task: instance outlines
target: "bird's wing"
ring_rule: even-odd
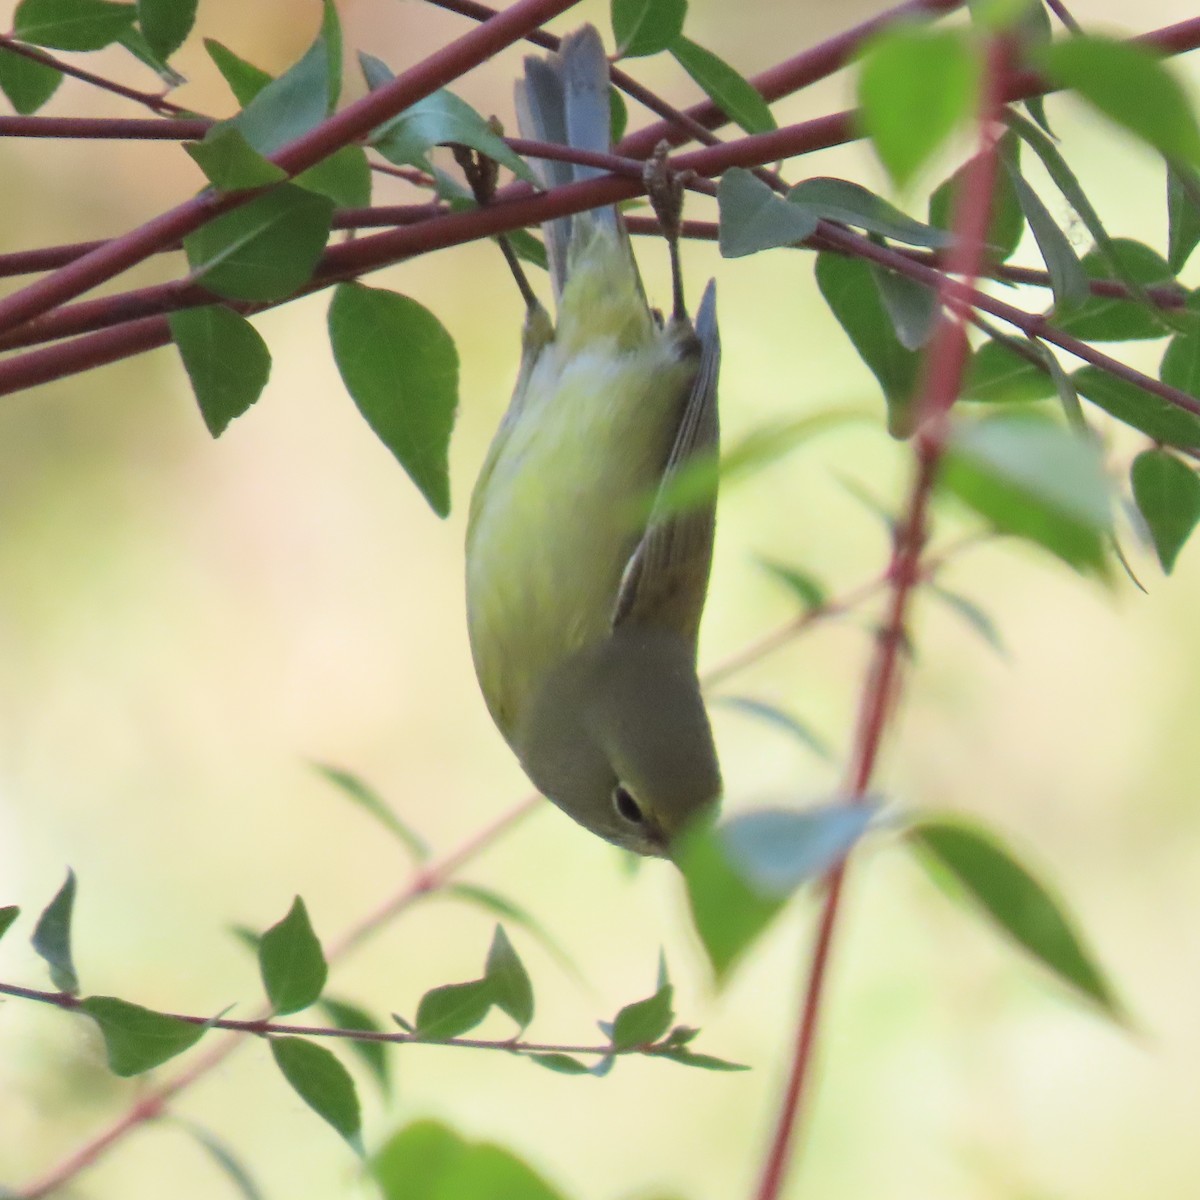
[[[662,483],[645,531],[630,558],[621,581],[612,618],[613,629],[632,624],[672,628],[695,645],[710,573],[715,525],[716,491],[700,503],[681,508],[670,496],[671,484],[682,469],[702,455],[716,457],[719,441],[717,394],[720,354],[714,281],[709,282],[699,307],[694,330],[701,349],[696,373],[684,403],[676,436],[665,467]]]

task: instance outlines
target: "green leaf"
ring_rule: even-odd
[[[458,1037],[480,1024],[487,1015],[495,998],[495,991],[491,981],[486,979],[439,986],[425,993],[419,1002],[416,1020],[416,1032],[422,1039],[440,1040]]]
[[[1087,296],[1087,279],[1074,248],[1036,192],[1027,182],[1015,166],[1005,160],[1005,168],[1015,191],[1019,205],[1029,226],[1049,274],[1057,308],[1068,310],[1082,303]]]
[[[1103,570],[1105,537],[1111,530],[1110,489],[1096,443],[1028,413],[962,424],[955,428],[939,485],[961,499],[1001,531],[1039,543],[1077,569]]]
[[[116,41],[140,62],[155,72],[168,89],[176,88],[187,82],[186,78],[174,69],[164,58],[159,56],[136,26],[131,26],[122,32]]]
[[[749,1066],[721,1059],[710,1055],[697,1053],[681,1046],[656,1051],[654,1057],[665,1058],[683,1065],[706,1070],[724,1072],[732,1072],[748,1070]]]
[[[458,357],[452,338],[435,316],[409,297],[356,284],[341,284],[337,288],[329,310],[330,339],[338,369],[347,388],[367,422],[408,473],[439,516],[447,516],[450,506],[448,447],[457,407]]]
[[[777,128],[777,124],[767,104],[759,92],[728,64],[716,55],[683,36],[678,36],[671,45],[670,51],[680,65],[713,102],[733,121],[748,133],[752,134],[765,132]]]
[[[303,900],[297,895],[287,915],[263,934],[258,950],[259,965],[265,989],[274,1013],[282,1015],[296,1012],[308,1007],[318,999],[326,982],[328,971],[321,945],[312,928]]]
[[[801,744],[827,761],[832,761],[833,753],[827,742],[791,714],[780,707],[749,697],[721,695],[710,702],[734,709],[784,731]]]
[[[687,11],[687,0],[611,0],[611,18],[617,58],[653,55],[669,48],[672,42],[681,35]]]
[[[628,123],[628,108],[621,92],[613,85],[609,90],[610,104],[610,144],[616,145],[623,139]]]
[[[553,1072],[568,1075],[586,1075],[590,1073],[588,1067],[577,1059],[563,1053],[544,1053],[530,1055],[530,1060]]]
[[[517,155],[474,108],[448,90],[442,89],[427,96],[373,131],[370,136],[370,145],[389,161],[397,165],[413,165],[423,170],[433,171],[426,154],[434,145],[460,144],[473,149],[507,168],[520,179],[536,185],[537,177],[521,157]],[[359,60],[370,90],[376,90],[390,82],[394,77],[390,69],[380,60],[360,51]]]
[[[959,126],[974,113],[979,83],[978,60],[959,31],[935,30],[917,26],[896,25],[872,41],[863,58],[858,83],[862,127],[872,141],[882,163],[899,186],[904,187]]]
[[[167,1118],[175,1125],[189,1134],[205,1151],[223,1172],[245,1200],[265,1200],[264,1195],[246,1169],[225,1143],[202,1126],[172,1114]]]
[[[916,351],[926,345],[934,330],[940,313],[936,292],[927,285],[869,262],[870,272],[898,340],[907,349]]]
[[[203,45],[233,93],[239,105],[245,108],[272,80],[272,75],[237,55],[215,39],[206,38]]]
[[[486,1143],[469,1143],[445,1125],[428,1119],[410,1124],[391,1136],[368,1166],[386,1200],[562,1200],[562,1196],[519,1159],[505,1149]]]
[[[1016,251],[1024,231],[1025,221],[1012,179],[1006,170],[998,170],[995,174],[986,242],[990,253],[996,261],[1005,262]],[[955,202],[974,165],[973,160],[957,170],[935,189],[929,200],[929,220],[931,225],[943,230],[952,230],[955,216]],[[1007,133],[1001,143],[1008,147],[1010,154],[1016,154],[1016,138]]]
[[[325,997],[317,1003],[337,1028],[350,1031],[381,1032],[381,1026],[366,1010],[359,1006],[343,1000]],[[387,1097],[391,1092],[391,1081],[387,1054],[388,1044],[378,1040],[353,1040],[348,1043],[349,1050],[358,1056],[378,1082],[381,1092]]]
[[[251,147],[236,126],[228,123],[220,123],[211,127],[201,142],[184,143],[184,150],[199,166],[211,183],[220,191],[232,191],[259,187],[279,182],[287,178],[286,173]]]
[[[888,430],[894,437],[905,437],[912,431],[913,399],[920,356],[901,345],[873,281],[869,267],[864,261],[830,253],[820,253],[816,262],[816,279],[823,297],[866,365],[876,377],[883,391],[888,410]]]
[[[928,857],[952,878],[979,907],[1028,952],[1080,994],[1098,1004],[1108,1015],[1120,1021],[1124,1017],[1113,991],[1057,901],[991,832],[961,820],[923,818],[910,827],[906,835],[925,864]]]
[[[763,895],[784,899],[805,883],[822,876],[842,860],[866,830],[878,810],[878,804],[839,802],[803,810],[761,809],[733,817],[719,826],[717,832],[729,862],[753,888]]]
[[[391,833],[406,847],[417,862],[426,861],[431,853],[425,840],[398,817],[378,793],[372,789],[359,777],[345,770],[324,764],[311,764],[319,774],[338,789],[350,800],[359,806]]]
[[[321,1046],[297,1037],[273,1037],[269,1039],[274,1059],[284,1077],[301,1099],[339,1133],[360,1156],[366,1154],[362,1143],[360,1106],[352,1077],[332,1052]]]
[[[1170,574],[1178,555],[1200,519],[1200,480],[1191,468],[1174,456],[1162,450],[1152,449],[1141,453],[1132,463],[1131,478],[1134,499],[1150,530],[1163,571]]]
[[[213,437],[219,437],[231,421],[249,409],[260,396],[270,374],[271,356],[264,341],[248,320],[220,304],[175,311],[168,316],[172,337],[187,373],[206,426]]]
[[[1071,379],[1080,394],[1122,422],[1145,433],[1156,441],[1186,449],[1200,449],[1200,417],[1097,367],[1086,366],[1072,373]]]
[[[1056,85],[1072,89],[1101,112],[1168,157],[1178,158],[1193,164],[1200,164],[1200,133],[1186,93],[1157,55],[1131,42],[1080,35],[1045,46],[1036,53],[1034,63]]]
[[[124,31],[131,27],[137,15],[135,5],[128,3],[110,3],[105,0],[21,0],[14,13],[13,35],[19,40],[56,49],[82,51],[97,50],[117,40]]]
[[[763,931],[783,906],[782,898],[764,894],[747,882],[731,862],[724,846],[712,827],[701,827],[685,833],[675,859],[683,875],[693,921],[719,986],[724,983],[734,963]]]
[[[917,221],[865,187],[847,180],[827,177],[812,177],[789,190],[788,199],[824,219],[840,222],[906,244],[935,249],[950,246],[953,236],[944,230]]]
[[[1008,652],[992,619],[979,605],[965,596],[946,588],[934,581],[929,581],[927,585],[932,593],[954,611],[999,654],[1004,657],[1008,657]]]
[[[309,281],[328,239],[334,205],[328,198],[292,184],[284,184],[234,210],[217,217],[184,239],[184,246],[194,278],[210,290],[233,299],[270,302],[292,294]]]
[[[808,573],[791,566],[767,559],[759,559],[757,564],[790,591],[804,609],[809,610],[822,608],[828,601],[827,591],[821,583]]]
[[[1200,399],[1200,331],[1178,334],[1170,340],[1162,358],[1159,372],[1161,381]]]
[[[672,1009],[673,986],[665,983],[651,997],[623,1006],[613,1020],[611,1040],[614,1050],[626,1050],[654,1043],[668,1031],[674,1016]]]
[[[992,403],[1022,403],[1052,398],[1055,394],[1054,382],[1049,372],[1015,351],[1005,341],[989,340],[973,352],[965,373],[962,394],[964,400]]]
[[[33,114],[47,102],[57,89],[62,80],[62,73],[58,70],[40,63],[0,46],[0,87],[18,114],[25,115]]]
[[[71,925],[76,888],[76,880],[73,871],[68,869],[65,881],[38,919],[31,940],[33,949],[48,965],[53,985],[62,992],[75,994],[80,988],[73,961],[71,943]]]
[[[1182,164],[1167,164],[1167,198],[1169,231],[1168,246],[1168,260],[1171,271],[1177,273],[1183,268],[1200,239],[1200,174]],[[3,85],[3,74],[0,70],[0,85]],[[4,57],[0,56],[0,68]]]
[[[16,905],[0,906],[0,937],[1,939],[18,917],[20,912],[20,907]]]
[[[370,166],[364,149],[359,146],[345,146],[294,178],[295,184],[329,197],[340,207],[365,207],[370,203],[372,182]]]
[[[198,0],[137,0],[138,19],[143,35],[150,46],[163,60],[168,59],[184,43],[194,24]]]
[[[94,996],[81,1001],[79,1008],[98,1023],[104,1038],[109,1068],[118,1076],[127,1077],[139,1074],[162,1064],[194,1045],[207,1030],[207,1026],[184,1021],[114,997]]]
[[[1135,299],[1123,299],[1089,294],[1078,308],[1061,316],[1056,323],[1061,330],[1086,341],[1121,341],[1161,338],[1167,331],[1162,318],[1156,310]],[[1130,239],[1111,239],[1108,256],[1097,247],[1089,252],[1081,262],[1085,274],[1092,279],[1133,279],[1136,285],[1154,285],[1174,282],[1168,265],[1153,249]],[[1121,269],[1117,273],[1108,259],[1115,259]]]
[[[534,1014],[534,998],[531,982],[524,966],[501,926],[497,924],[486,962],[485,977],[492,987],[492,1002],[514,1020],[522,1030],[530,1024]]]
[[[718,200],[720,217],[719,245],[722,257],[737,258],[776,247],[793,245],[804,241],[817,229],[818,218],[801,207],[780,196],[749,171],[734,167],[723,173],[718,188]]]
[[[1152,310],[1152,303],[1142,286],[1143,280],[1132,264],[1128,265],[1117,244],[1109,235],[1098,213],[1091,203],[1082,186],[1053,141],[1035,125],[1021,117],[1010,109],[1007,118],[1011,133],[1015,132],[1036,152],[1055,184],[1077,214],[1096,242],[1096,251],[1109,271],[1127,286],[1135,299]]]
[[[309,131],[333,112],[340,84],[341,62],[340,36],[332,45],[327,29],[331,4],[326,0],[323,28],[304,56],[281,75],[255,90],[240,112],[230,119],[252,146],[262,154],[268,156]],[[243,70],[237,73],[243,81],[248,73]],[[225,72],[219,60],[217,66]]]

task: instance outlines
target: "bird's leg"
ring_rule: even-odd
[[[665,139],[659,143],[650,159],[645,162],[643,177],[649,199],[667,242],[671,268],[673,291],[673,322],[688,322],[683,286],[679,246],[684,191],[687,184],[695,175],[691,171],[678,172],[669,167],[667,161],[670,145]]]
[[[499,170],[498,164],[492,159],[464,145],[452,144],[451,149],[456,161],[461,168],[479,206],[484,208],[491,200],[495,191]],[[526,275],[510,239],[505,234],[497,234],[496,238],[529,313],[540,309],[541,305]],[[498,136],[502,134],[502,127],[494,116],[489,123]]]

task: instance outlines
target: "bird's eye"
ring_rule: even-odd
[[[621,817],[632,824],[641,824],[644,820],[644,816],[640,807],[628,789],[622,784],[618,783],[613,789],[612,798],[615,809]]]

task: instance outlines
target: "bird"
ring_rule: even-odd
[[[718,758],[696,671],[697,639],[711,571],[716,490],[684,508],[671,500],[670,485],[691,463],[715,459],[719,441],[717,390],[720,356],[715,284],[709,281],[693,323],[686,313],[677,244],[684,184],[666,165],[665,144],[647,166],[647,187],[670,249],[675,307],[667,320],[649,306],[624,224],[612,205],[552,220],[543,229],[557,316],[554,321],[529,286],[510,247],[505,250],[527,303],[517,383],[472,493],[466,540],[466,585],[469,640],[478,681],[492,719],[533,784],[567,815],[604,840],[638,854],[669,858],[680,834],[718,804],[722,786]],[[563,38],[556,53],[527,58],[515,91],[521,136],[589,151],[610,152],[610,73],[599,33],[589,24]],[[598,167],[540,159],[538,180],[545,189],[605,173]]]

